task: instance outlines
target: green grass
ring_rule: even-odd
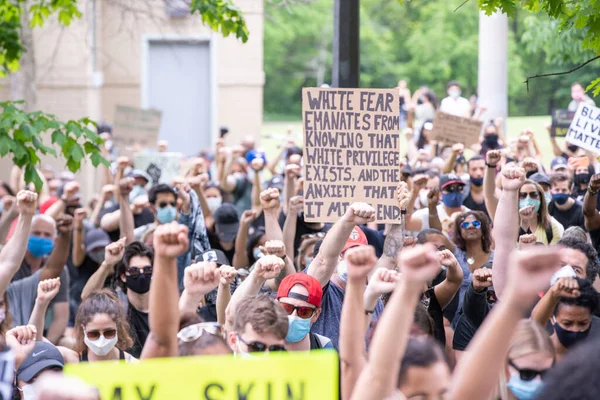
[[[548,167],[554,156],[548,134],[545,128],[545,124],[551,120],[550,116],[535,116],[533,117],[510,117],[507,121],[506,127],[509,140],[518,136],[524,130],[528,128],[533,130],[537,142],[541,152],[544,163]],[[262,128],[260,145],[266,151],[268,155],[276,154],[278,148],[285,140],[288,127],[292,129],[293,134],[292,136],[298,144],[302,144],[302,121],[296,121],[278,122],[272,121],[264,121]],[[559,139],[559,145],[563,140]]]

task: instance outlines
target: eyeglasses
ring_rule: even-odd
[[[86,336],[91,340],[94,341],[98,339],[102,336],[107,339],[112,339],[116,336],[117,332],[118,331],[114,328],[110,328],[112,329],[102,330],[93,330],[85,331]]]
[[[223,337],[223,332],[222,325],[217,323],[211,322],[203,322],[201,323],[193,324],[181,329],[177,335],[178,339],[184,342],[192,342],[200,338],[205,332],[211,335]]]
[[[169,206],[175,207],[176,206],[176,202],[160,202],[158,205],[161,209],[166,207]]]
[[[464,229],[468,229],[471,225],[472,226],[476,229],[480,229],[481,227],[481,222],[477,221],[470,222],[466,221],[462,223],[461,223],[460,227]]]
[[[526,199],[528,196],[532,199],[539,199],[540,197],[540,196],[539,192],[535,191],[536,192],[520,192],[519,194],[519,198],[522,200]]]
[[[142,274],[147,275],[151,275],[153,271],[153,267],[151,266],[145,266],[141,268],[135,267],[126,267],[126,271],[129,276],[134,277],[140,276]]]
[[[541,370],[527,369],[521,369],[514,364],[512,360],[508,360],[509,365],[516,369],[519,373],[521,380],[526,381],[530,381],[534,379],[535,377],[539,375],[542,380],[548,369]]]
[[[280,304],[284,310],[285,310],[288,315],[292,315],[295,309],[297,312],[298,317],[302,318],[303,319],[307,319],[312,317],[316,311],[316,308],[314,308],[306,306],[296,306],[286,303],[280,302]]]
[[[248,344],[240,335],[237,335],[238,340],[240,341],[248,347],[249,352],[264,352],[267,350],[270,352],[285,352],[287,351],[283,345],[274,345],[268,346],[264,343],[258,341],[254,341]]]
[[[304,234],[300,236],[301,241],[308,239],[320,238],[324,238],[326,234],[327,233],[322,232],[318,232],[316,233]]]
[[[460,185],[452,185],[454,186],[449,186],[444,188],[443,191],[445,191],[449,193],[453,193],[457,192],[462,193],[464,189],[464,186]]]

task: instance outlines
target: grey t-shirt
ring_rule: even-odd
[[[34,307],[37,294],[38,285],[40,280],[41,269],[30,276],[11,283],[7,290],[7,294],[9,305],[9,310],[13,319],[13,327],[24,325],[28,323],[30,317]],[[56,296],[51,305],[58,302],[68,301],[68,274],[65,267],[60,275],[61,285],[59,292]]]

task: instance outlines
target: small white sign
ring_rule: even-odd
[[[598,154],[600,153],[600,108],[581,103],[572,121],[566,136],[564,137],[569,143]]]

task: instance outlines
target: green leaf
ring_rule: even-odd
[[[37,191],[41,191],[43,184],[43,182],[37,171],[35,167],[31,165],[27,165],[25,168],[24,178],[26,183],[34,183],[35,186]]]
[[[600,95],[600,77],[596,79],[589,84],[586,89],[586,92],[592,91],[594,97]]]
[[[78,162],[72,159],[68,159],[67,163],[67,167],[70,171],[74,173],[78,171],[80,167],[80,162]]]
[[[94,167],[98,167],[101,164],[106,165],[104,166],[110,167],[110,162],[101,156],[100,153],[92,153],[91,157],[91,161]]]
[[[78,137],[80,137],[82,133],[82,129],[78,123],[74,121],[69,121],[65,126],[65,128],[68,134],[70,132],[75,134]]]
[[[90,142],[85,142],[84,145],[84,149],[86,154],[90,154],[94,153],[99,152],[99,147],[94,144]]]
[[[2,134],[1,136],[0,134],[0,156],[4,157],[5,156],[13,149],[13,142],[11,138],[6,135]]]
[[[75,162],[80,163],[81,161],[85,156],[84,152],[79,144],[75,143],[75,145],[71,146],[68,152],[68,157],[75,161]]]
[[[52,134],[51,138],[53,144],[57,144],[58,146],[62,147],[64,146],[66,141],[66,137],[64,133],[58,129],[56,129]]]

